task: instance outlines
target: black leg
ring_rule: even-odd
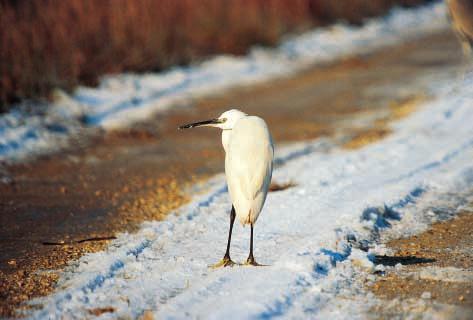
[[[254,227],[252,223],[251,225],[251,229],[250,244],[250,251],[249,255],[247,259],[247,264],[255,266],[257,266],[260,264],[256,263],[256,262],[253,255],[253,231]]]
[[[235,210],[233,204],[232,207],[230,215],[230,225],[228,237],[227,247],[226,252],[224,258],[226,258],[230,259],[230,247],[231,243],[232,231],[236,215]]]
[[[227,247],[226,252],[222,260],[216,264],[211,267],[215,268],[233,266],[235,263],[231,260],[230,255],[230,250],[232,231],[236,215],[235,210],[233,204],[232,207],[230,215],[230,225],[228,237]]]

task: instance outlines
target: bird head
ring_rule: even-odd
[[[200,126],[208,126],[215,127],[219,128],[223,130],[231,130],[234,126],[237,121],[244,117],[248,115],[240,110],[235,109],[231,109],[221,114],[219,117],[207,120],[201,121],[179,126],[179,129],[185,129],[192,128]]]

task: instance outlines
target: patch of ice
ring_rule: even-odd
[[[424,299],[431,299],[432,297],[431,292],[428,292],[426,291],[422,293],[421,298]]]
[[[430,299],[395,299],[390,301],[374,299],[366,300],[365,304],[360,307],[358,300],[346,299],[337,299],[336,309],[326,313],[319,319],[332,319],[332,317],[339,318],[338,315],[343,314],[351,314],[347,319],[413,319],[432,320],[445,319],[468,320],[471,318],[471,309],[453,305],[449,305],[435,302]]]
[[[473,283],[473,270],[468,270],[452,267],[442,267],[444,268],[438,267],[430,266],[422,268],[419,272],[419,279],[426,280],[435,280],[451,282],[462,282]]]

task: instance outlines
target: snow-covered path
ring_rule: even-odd
[[[57,293],[32,302],[40,305],[41,309],[30,314],[32,318],[90,317],[90,309],[112,307],[114,311],[103,313],[100,318],[138,317],[149,309],[159,318],[271,318],[281,316],[288,318],[360,318],[369,304],[362,294],[353,300],[354,293],[364,291],[358,280],[374,266],[369,259],[380,236],[388,231],[393,234],[404,235],[424,229],[432,217],[451,214],[468,199],[461,195],[473,187],[473,80],[471,76],[459,85],[435,84],[436,99],[424,103],[419,111],[395,125],[393,134],[384,140],[355,151],[341,150],[322,140],[278,150],[278,167],[273,175],[276,182],[291,181],[297,185],[282,192],[271,193],[255,229],[256,260],[269,266],[257,268],[244,266],[214,270],[207,267],[222,258],[225,248],[230,204],[223,176],[215,177],[209,184],[209,193],[195,197],[194,201],[163,222],[146,222],[138,233],[121,235],[106,251],[85,256],[62,275]],[[232,258],[237,261],[245,261],[248,250],[249,230],[236,225],[232,245]],[[448,192],[457,195],[445,197]]]

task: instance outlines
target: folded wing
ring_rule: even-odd
[[[264,203],[271,179],[272,171],[273,147],[269,131],[264,121],[257,117],[245,117],[237,122],[232,131],[228,150],[226,155],[225,168],[230,195],[238,217],[242,223],[255,223]]]

